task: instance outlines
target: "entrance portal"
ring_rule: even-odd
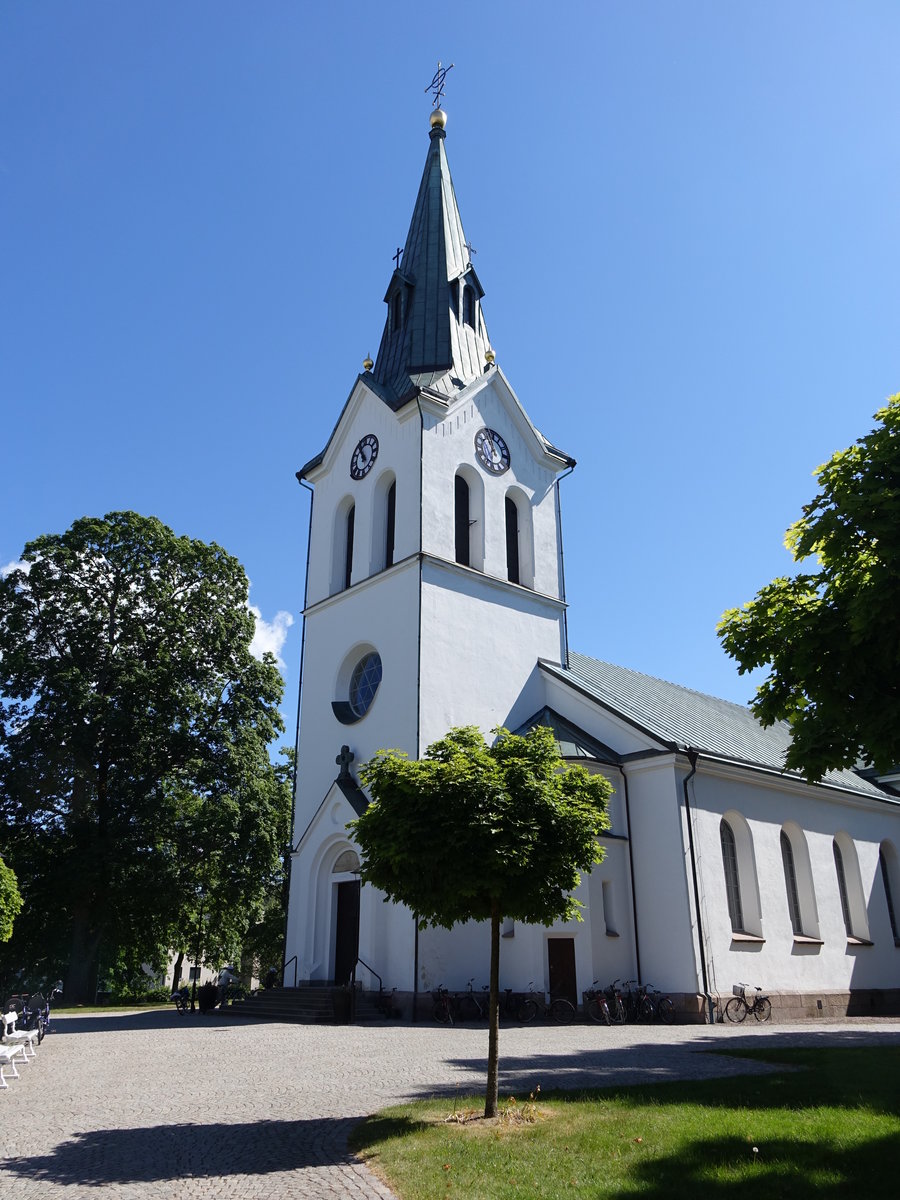
[[[577,1008],[578,1002],[576,978],[574,938],[549,938],[548,943],[549,986],[551,999],[564,998]]]
[[[358,956],[360,897],[360,881],[356,880],[337,883],[337,900],[334,967],[334,980],[336,984],[348,984]]]

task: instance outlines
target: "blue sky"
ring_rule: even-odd
[[[25,541],[86,515],[127,508],[157,515],[181,534],[219,542],[246,565],[252,598],[285,665],[287,726],[295,721],[308,502],[293,473],[323,446],[367,352],[377,350],[393,253],[404,239],[428,145],[428,84],[439,58],[449,64],[447,149],[465,230],[474,247],[496,357],[537,427],[580,463],[562,488],[570,642],[574,649],[738,701],[752,693],[714,637],[718,615],[791,566],[782,533],[814,493],[813,468],[872,427],[872,414],[900,384],[899,278],[900,138],[896,93],[900,8],[893,0],[735,3],[400,3],[133,3],[6,0],[0,9],[0,446],[0,566],[18,559]]]

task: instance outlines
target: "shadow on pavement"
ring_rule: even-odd
[[[76,1134],[48,1154],[8,1158],[1,1169],[37,1183],[98,1186],[120,1183],[145,1182],[236,1175],[256,1176],[314,1166],[331,1166],[355,1161],[347,1149],[347,1136],[359,1118],[331,1118],[299,1121],[269,1120],[239,1124],[226,1123],[159,1125],[146,1128],[100,1130]]]
[[[883,1031],[857,1030],[800,1030],[796,1026],[761,1036],[743,1036],[736,1031],[694,1038],[684,1043],[635,1042],[625,1046],[602,1045],[602,1030],[595,1047],[549,1052],[536,1045],[534,1054],[504,1054],[502,1033],[500,1040],[500,1091],[527,1094],[538,1085],[543,1089],[613,1088],[690,1079],[710,1079],[730,1076],[766,1074],[778,1071],[778,1050],[788,1047],[804,1049],[900,1044],[900,1029],[896,1025]],[[432,1087],[424,1086],[414,1091],[418,1097],[447,1096],[480,1091],[469,1082]],[[463,1073],[485,1073],[486,1057],[447,1057],[446,1062]],[[769,1056],[769,1062],[739,1057],[736,1052],[751,1049]]]
[[[195,1013],[178,1013],[174,1008],[168,1009],[155,1009],[135,1011],[52,1014],[52,1030],[57,1033],[105,1032],[143,1030],[158,1030],[170,1028],[234,1028],[272,1023],[252,1018],[223,1015],[217,1010],[207,1014]]]

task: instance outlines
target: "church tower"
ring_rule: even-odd
[[[465,932],[416,934],[411,914],[359,884],[357,855],[347,825],[367,804],[353,770],[381,748],[399,748],[415,758],[453,725],[516,728],[542,705],[538,660],[566,665],[565,611],[558,492],[558,478],[575,463],[537,432],[494,358],[482,308],[484,290],[471,262],[445,150],[446,114],[438,108],[432,114],[427,156],[406,242],[383,299],[388,310],[377,356],[356,379],[326,447],[297,473],[312,494],[304,620],[300,730],[286,958],[296,957],[299,979],[345,981],[358,956],[389,985],[411,993],[448,981],[459,964],[468,963]]]

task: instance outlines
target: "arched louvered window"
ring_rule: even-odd
[[[474,329],[475,327],[475,294],[474,289],[470,286],[465,286],[463,294],[463,318],[465,323]]]
[[[791,840],[783,829],[780,838],[788,906],[793,933],[800,936],[803,932],[795,861]]]
[[[354,541],[355,513],[355,505],[350,505],[346,515],[343,584],[344,589],[351,587]]]
[[[510,582],[520,583],[519,528],[518,510],[516,502],[508,495],[505,500],[507,576]]]
[[[456,562],[466,566],[470,566],[470,498],[468,482],[458,473],[455,478],[455,556]]]
[[[741,896],[737,849],[734,833],[729,823],[723,819],[720,824],[720,838],[725,879],[728,910],[733,932],[744,932],[744,921]]]
[[[385,567],[391,566],[394,561],[394,552],[396,505],[396,481],[393,480],[387,492],[385,504],[385,554],[384,559]]]

